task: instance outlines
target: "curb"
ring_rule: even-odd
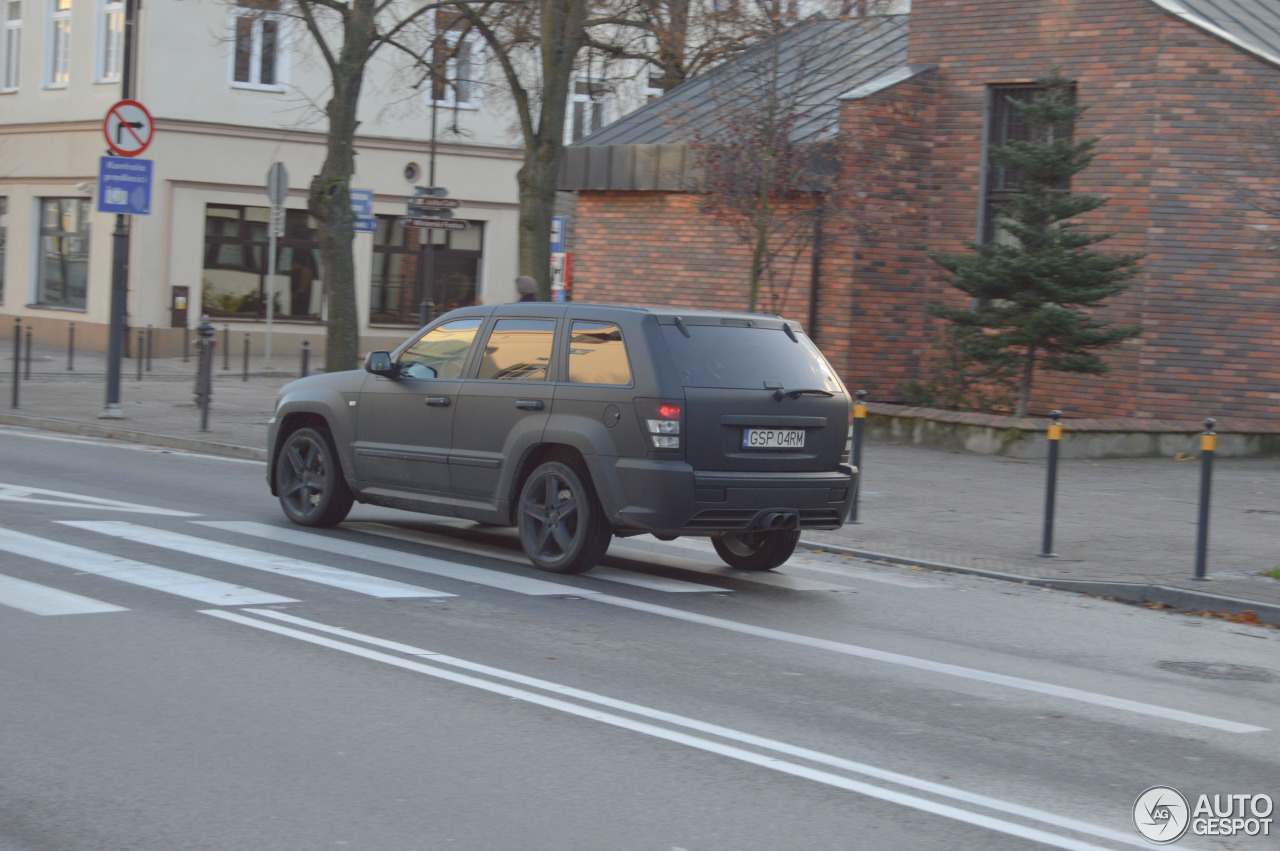
[[[1252,611],[1260,623],[1280,627],[1280,605],[1256,602],[1168,586],[1095,580],[1042,579],[1003,572],[910,558],[839,545],[800,540],[799,544],[807,549],[839,553],[864,559],[977,576],[1050,589],[1110,598],[1129,603],[1149,603],[1165,605],[1184,612],[1203,611],[1225,612],[1234,615]]]
[[[267,458],[267,450],[202,439],[181,437],[119,428],[106,425],[97,425],[68,420],[0,413],[0,424],[11,425],[57,432],[119,440],[134,443],[154,445],[200,453],[225,456],[265,462]]]

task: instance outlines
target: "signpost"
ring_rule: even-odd
[[[414,196],[407,199],[407,216],[400,219],[401,227],[423,229],[429,232],[424,247],[425,263],[421,264],[425,272],[420,303],[420,322],[424,325],[429,323],[434,305],[431,297],[434,293],[434,240],[429,231],[438,230],[469,230],[469,222],[454,219],[452,210],[461,206],[461,201],[447,197],[449,192],[446,188],[432,185],[428,187],[414,186]],[[431,178],[434,182],[434,105],[433,101],[433,146]]]
[[[113,235],[111,287],[108,336],[106,401],[100,418],[115,419],[123,417],[120,401],[120,371],[123,346],[129,245],[128,215],[149,213],[151,174],[151,160],[129,160],[142,153],[150,144],[154,135],[154,123],[150,114],[142,104],[129,98],[132,91],[132,31],[135,6],[131,0],[125,9],[126,29],[122,75],[122,92],[125,97],[110,108],[104,117],[103,133],[109,149],[119,157],[101,157],[98,186],[98,210],[117,214]]]
[[[352,209],[356,216],[353,229],[359,232],[377,232],[377,222],[372,210],[374,190],[349,188],[349,194]]]
[[[284,207],[289,191],[289,176],[286,166],[280,162],[275,162],[269,169],[266,182],[266,193],[271,206],[268,233],[268,248],[267,285],[265,297],[266,330],[265,332],[263,369],[270,368],[272,349],[272,337],[274,310],[277,248],[277,238],[283,235],[284,227]]]
[[[401,218],[401,226],[408,228],[453,230],[469,230],[469,221],[457,220],[416,216]]]

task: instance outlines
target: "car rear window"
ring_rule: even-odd
[[[838,393],[841,387],[826,361],[807,337],[797,332],[794,340],[782,329],[754,327],[686,324],[684,328],[688,336],[676,325],[661,326],[683,384],[688,387],[731,388],[763,388],[777,383],[788,389],[802,388],[823,389]]]

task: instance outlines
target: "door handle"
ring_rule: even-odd
[[[517,400],[516,405],[517,409],[532,410],[543,410],[544,406],[544,402],[541,400]]]
[[[447,396],[427,396],[425,399],[425,403],[429,406],[446,407],[451,404],[451,399]]]

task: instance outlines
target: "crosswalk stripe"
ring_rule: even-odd
[[[452,594],[310,562],[303,561],[202,538],[141,526],[123,521],[57,521],[66,525],[139,543],[157,546],[253,569],[274,573],[384,599],[399,598],[435,598],[457,596]]]
[[[85,614],[128,610],[122,607],[8,576],[0,575],[0,604],[38,615]]]
[[[248,521],[192,521],[199,525],[239,533],[391,565],[466,582],[533,596],[587,596],[598,593],[592,590],[525,577],[370,545],[335,537]]]
[[[21,556],[87,573],[98,575],[213,605],[257,605],[292,602],[297,600],[219,581],[207,579],[167,568],[156,566],[6,529],[0,527],[0,549]]]
[[[712,550],[707,560],[698,559],[692,551],[693,547],[684,546],[680,552],[657,552],[658,546],[635,545],[629,541],[616,542],[611,549],[611,555],[664,566],[692,573],[733,579],[739,581],[797,591],[850,591],[852,586],[835,584],[782,573],[767,571],[752,571],[732,569],[722,563]]]
[[[465,544],[456,544],[430,533],[371,522],[350,522],[346,527],[378,536],[485,556],[528,566],[529,562],[526,556],[494,545],[472,542]],[[673,578],[617,569],[599,565],[587,574],[589,578],[605,580],[670,593],[731,593],[732,589],[689,582]]]

